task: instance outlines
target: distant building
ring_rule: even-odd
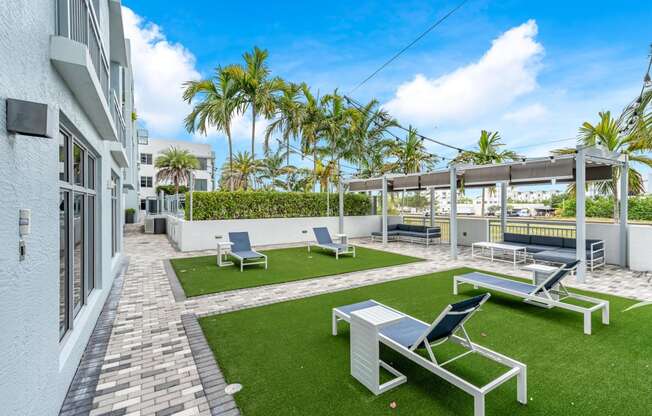
[[[172,147],[187,150],[199,160],[199,169],[194,170],[194,190],[201,191],[211,191],[215,189],[214,176],[215,155],[211,145],[182,141],[151,139],[148,137],[146,132],[141,131],[138,136],[139,142],[139,151],[140,157],[139,172],[140,206],[141,210],[146,210],[151,211],[155,209],[157,195],[156,188],[161,185],[170,185],[170,182],[161,182],[157,180],[158,169],[154,165],[157,158],[166,150]]]

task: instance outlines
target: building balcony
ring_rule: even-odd
[[[73,93],[103,139],[113,141],[121,141],[112,116],[109,82],[109,70],[108,61],[93,8],[89,0],[58,0],[58,26],[57,35],[51,37],[50,46],[50,57],[54,66]]]

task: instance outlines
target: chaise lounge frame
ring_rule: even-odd
[[[477,307],[461,311],[452,311],[454,305],[448,305],[433,322],[429,324],[405,314],[395,309],[373,300],[369,301],[427,326],[423,334],[408,348],[384,335],[379,333],[379,341],[383,344],[432,373],[440,377],[472,396],[474,400],[474,416],[485,416],[485,396],[490,392],[514,377],[517,379],[517,401],[523,405],[527,405],[527,365],[471,341],[464,325],[490,296],[490,293],[485,293]],[[477,386],[447,370],[443,367],[473,352],[508,367],[508,371],[483,386]],[[465,318],[452,329],[449,335],[433,342],[428,341],[428,336],[447,316],[467,314]],[[441,344],[450,341],[467,349],[468,350],[442,363],[438,363],[432,348]],[[344,321],[350,324],[350,315],[334,307],[332,313],[332,335],[336,336],[338,332],[338,321]],[[429,359],[425,358],[416,351],[422,344],[428,353]],[[388,365],[381,361],[380,365],[384,367]]]
[[[533,289],[528,293],[499,286],[498,281],[517,283],[521,282],[482,273],[471,273],[460,276],[454,276],[453,294],[458,295],[459,291],[458,287],[462,284],[471,284],[475,289],[482,288],[522,298],[524,302],[550,309],[555,307],[583,314],[583,329],[585,334],[592,335],[592,315],[594,311],[602,310],[602,323],[608,326],[610,320],[609,301],[569,292],[561,281],[566,276],[576,270],[579,261],[574,261],[570,266],[565,264],[555,271],[551,273],[549,277],[538,285],[530,285]],[[584,307],[564,302],[569,299],[579,300],[595,304],[590,307]],[[491,278],[495,283],[484,282],[473,278],[473,274]]]

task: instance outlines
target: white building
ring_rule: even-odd
[[[157,158],[165,151],[173,147],[179,149],[187,150],[199,160],[199,169],[193,170],[193,178],[194,190],[201,191],[211,191],[215,189],[214,176],[215,155],[211,145],[181,141],[153,139],[148,138],[146,134],[139,135],[139,148],[140,160],[139,175],[140,197],[140,208],[143,210],[152,210],[155,205],[157,194],[156,190],[159,185],[170,185],[170,182],[158,182],[157,177],[158,170],[154,165]],[[148,200],[151,201],[148,208]]]
[[[124,265],[122,245],[125,201],[136,200],[137,147],[134,142],[133,87],[129,43],[124,37],[120,0],[40,1],[4,0],[0,9],[0,159],[0,192],[3,196],[3,212],[0,218],[0,326],[0,414],[29,416],[57,415],[114,280]]]

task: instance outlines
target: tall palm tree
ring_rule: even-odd
[[[432,168],[437,161],[436,157],[428,152],[425,147],[422,140],[419,136],[417,130],[409,125],[407,137],[404,141],[396,140],[391,149],[391,155],[396,158],[392,165],[392,171],[405,174],[416,173]]]
[[[212,78],[196,81],[187,81],[184,85],[183,99],[190,104],[195,102],[191,112],[185,117],[185,126],[188,132],[192,133],[196,131],[205,135],[210,127],[214,127],[226,134],[228,142],[229,164],[232,170],[233,158],[231,127],[233,119],[242,106],[243,102],[236,82],[229,72],[218,66]],[[229,183],[229,189],[233,191],[233,183]]]
[[[313,189],[314,175],[314,170],[307,168],[298,168],[287,174],[288,190],[296,192],[308,192]]]
[[[324,131],[325,110],[321,104],[321,100],[311,92],[307,84],[302,83],[301,87],[304,103],[301,109],[302,114],[301,117],[302,120],[300,124],[301,128],[300,145],[302,155],[311,154],[313,162],[313,178],[312,182],[314,187],[318,183],[317,170],[319,144],[322,139]]]
[[[227,70],[237,82],[239,90],[243,98],[244,102],[243,111],[251,109],[252,124],[251,137],[251,156],[255,158],[255,141],[256,121],[258,116],[262,115],[267,118],[271,116],[275,107],[275,94],[283,88],[283,81],[279,78],[270,78],[270,71],[267,65],[268,51],[254,47],[253,52],[244,52],[243,57],[245,62],[245,66],[237,65],[228,66]]]
[[[476,148],[471,151],[462,151],[453,161],[453,163],[468,163],[476,165],[483,165],[501,163],[512,160],[516,160],[520,157],[515,151],[501,149],[504,145],[501,141],[501,137],[499,133],[482,130]],[[485,214],[485,187],[483,187],[481,198],[481,215]],[[495,188],[491,187],[489,191],[494,194]]]
[[[354,111],[353,124],[351,129],[349,150],[351,150],[352,162],[358,165],[360,171],[366,170],[370,173],[372,171],[380,173],[383,170],[384,160],[391,146],[392,142],[385,137],[389,128],[397,125],[397,121],[390,116],[385,110],[379,109],[379,102],[374,99],[365,105]]]
[[[155,166],[158,170],[156,177],[158,182],[171,182],[175,187],[175,192],[178,196],[180,183],[189,184],[192,170],[199,168],[199,163],[196,157],[187,150],[170,147],[155,159]]]
[[[286,159],[286,152],[280,145],[274,153],[269,152],[264,158],[259,161],[260,166],[259,167],[258,178],[260,182],[267,182],[269,187],[272,189],[281,188],[281,189],[286,188],[289,190],[289,183],[288,176],[296,170],[296,167],[284,163]],[[285,182],[279,177],[286,176],[286,180]]]
[[[246,190],[255,188],[260,182],[258,175],[260,171],[261,167],[260,161],[255,159],[249,152],[246,151],[242,152],[237,152],[234,157],[232,168],[225,164],[222,168],[222,182],[225,183],[232,181],[237,189],[241,189]]]
[[[649,138],[645,134],[652,126],[652,122],[643,122],[640,126],[629,129],[624,129],[620,120],[626,120],[622,117],[618,120],[614,119],[610,112],[599,112],[600,121],[594,125],[588,122],[583,123],[579,130],[578,140],[580,144],[587,146],[596,146],[612,152],[627,154],[630,161],[636,164],[652,167],[652,158],[646,155],[652,148],[648,142]],[[594,188],[598,193],[612,196],[614,203],[614,219],[618,218],[618,207],[616,203],[618,194],[618,187],[621,171],[621,167],[614,167],[612,180],[598,181],[592,184]],[[630,195],[638,195],[645,192],[642,174],[634,167],[630,165],[628,172],[628,190]],[[641,118],[652,120],[652,115],[648,113]],[[574,187],[569,190],[574,193]]]
[[[322,105],[324,109],[324,116],[322,120],[321,131],[325,144],[323,151],[329,154],[332,161],[335,165],[332,173],[339,173],[341,160],[355,160],[357,156],[356,151],[358,149],[354,144],[352,147],[352,129],[356,110],[345,105],[344,98],[336,89],[332,94],[325,95],[322,99]]]
[[[303,117],[303,104],[300,100],[301,92],[301,85],[292,82],[283,84],[282,92],[276,99],[274,115],[274,119],[268,126],[266,131],[264,145],[267,151],[269,148],[269,140],[274,133],[280,134],[282,140],[286,146],[287,163],[289,164],[290,148],[290,142],[300,134]]]

